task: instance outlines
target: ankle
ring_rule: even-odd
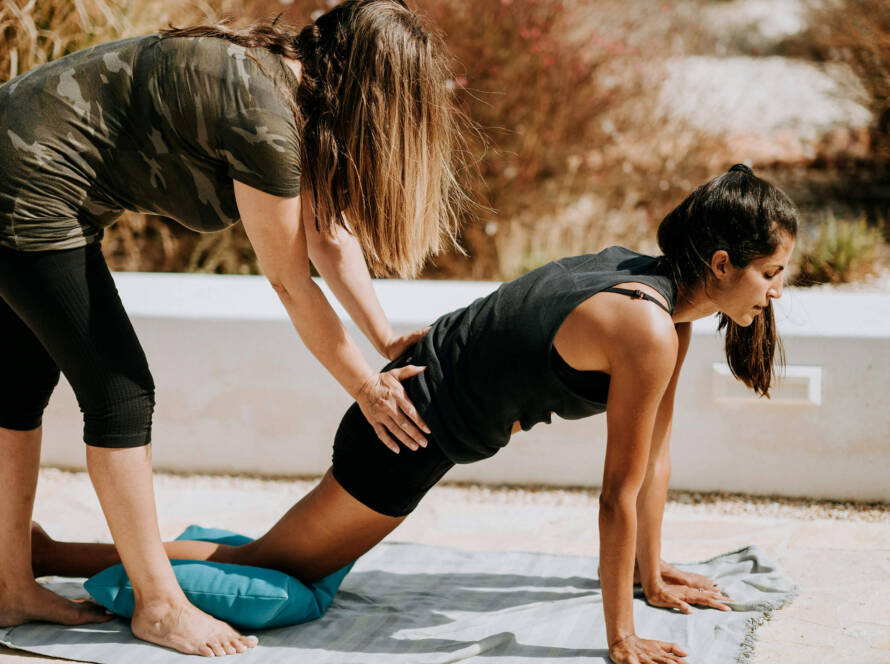
[[[189,601],[179,588],[176,588],[178,592],[161,595],[155,595],[150,598],[142,598],[136,597],[134,607],[134,616],[138,615],[143,617],[148,620],[159,620],[163,617],[175,612],[179,612],[191,606]]]
[[[33,574],[30,569],[19,574],[12,574],[7,568],[0,579],[0,600],[8,600],[9,598],[19,596],[25,593],[33,592],[34,588],[39,586],[36,581]]]

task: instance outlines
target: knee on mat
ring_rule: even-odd
[[[137,390],[122,399],[84,408],[84,442],[89,445],[98,447],[117,448],[136,447],[146,445],[151,442],[151,430],[152,418],[155,402],[155,394],[153,389]]]

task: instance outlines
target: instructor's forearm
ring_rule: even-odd
[[[310,259],[327,284],[353,320],[380,353],[385,355],[386,344],[395,334],[383,311],[373,287],[370,275],[357,239],[343,228],[335,227],[330,237],[316,236],[308,246]]]
[[[608,642],[610,646],[634,633],[632,594],[636,527],[636,516],[633,499],[605,500],[601,497],[599,513],[600,557],[600,577]]]
[[[362,386],[375,373],[368,364],[347,332],[320,289],[310,278],[302,282],[288,287],[278,286],[276,290],[296,330],[307,347],[354,399]]]

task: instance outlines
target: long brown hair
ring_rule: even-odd
[[[664,218],[658,229],[658,243],[663,255],[661,265],[674,276],[681,293],[703,283],[707,286],[711,277],[710,260],[716,250],[726,250],[733,266],[744,269],[754,259],[774,253],[782,241],[783,234],[795,238],[798,230],[798,215],[795,206],[781,190],[755,175],[750,168],[742,164],[736,164],[726,173],[698,187],[679,205]],[[721,312],[718,329],[725,330],[725,352],[728,364],[733,375],[758,394],[768,397],[775,365],[784,365],[784,352],[777,331],[771,302],[748,326],[740,326]]]
[[[346,0],[298,31],[277,21],[257,23],[238,31],[222,24],[163,30],[162,36],[222,38],[245,47],[260,47],[302,63],[302,75],[295,102],[298,125],[302,132],[301,165],[304,194],[312,195],[316,226],[325,233],[338,224],[356,235],[375,274],[415,276],[428,257],[456,244],[458,225],[470,202],[461,183],[468,170],[463,133],[467,122],[453,104],[446,51],[441,40],[423,27],[418,17],[401,0]]]

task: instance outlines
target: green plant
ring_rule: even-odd
[[[851,221],[837,220],[833,214],[828,214],[825,219],[811,236],[802,238],[799,253],[797,275],[793,281],[795,285],[807,286],[822,283],[841,283],[850,281],[874,271],[876,264],[876,251],[883,241],[882,228],[869,225],[864,217]]]

